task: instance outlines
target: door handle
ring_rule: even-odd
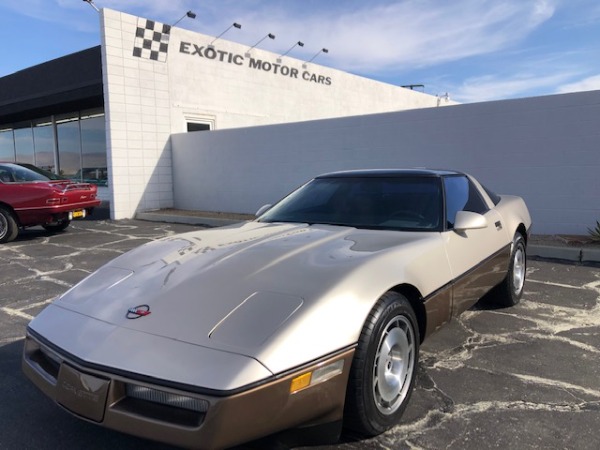
[[[497,230],[501,230],[502,229],[502,225],[501,221],[497,221],[496,220],[495,225],[497,229]]]

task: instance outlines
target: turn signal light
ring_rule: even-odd
[[[293,393],[303,389],[309,386],[311,381],[312,373],[313,372],[310,372],[303,374],[293,379],[292,380],[290,388],[290,392]]]
[[[290,387],[290,393],[294,393],[306,388],[326,381],[342,373],[345,360],[341,359],[334,362],[320,367],[313,371],[307,372],[292,379]]]

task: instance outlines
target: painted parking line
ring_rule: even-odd
[[[0,310],[1,311],[7,314],[12,317],[18,317],[23,318],[30,321],[35,317],[29,314],[25,313],[21,310],[19,309],[15,309],[6,307],[2,307]]]
[[[20,308],[2,307],[1,306],[0,310],[6,314],[12,317],[18,317],[30,321],[35,317],[25,312],[34,308],[44,306],[52,302],[56,297],[53,297],[42,301],[29,304]]]
[[[586,287],[588,285],[580,286],[576,286],[559,283],[554,282],[537,280],[528,278],[526,283],[535,283],[559,287],[574,289],[590,289]]]

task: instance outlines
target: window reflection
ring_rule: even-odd
[[[16,161],[26,163],[35,164],[34,153],[33,136],[32,132],[31,125],[26,126],[28,127],[23,127],[14,129],[14,134],[16,154]]]
[[[81,130],[82,156],[82,163],[80,175],[83,181],[94,183],[100,185],[107,185],[108,178],[107,169],[106,141],[105,136],[105,120],[104,115],[90,115],[88,116],[82,116],[80,124]]]
[[[15,153],[14,144],[13,129],[0,129],[0,161],[8,161],[10,162],[15,161]]]
[[[80,177],[81,159],[80,134],[79,131],[79,122],[77,117],[71,117],[58,120],[56,125],[57,129],[58,147],[60,166],[60,175],[65,177],[72,178]]]
[[[49,119],[44,121],[34,124],[33,131],[35,158],[35,165],[45,170],[53,172],[55,168],[54,147],[54,139],[52,123]]]

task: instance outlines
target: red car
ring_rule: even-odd
[[[101,201],[97,199],[97,186],[87,183],[80,183],[65,179],[29,164],[0,162],[0,243],[10,242],[16,238],[19,228],[41,225],[48,231],[61,231],[67,228],[72,219],[83,218],[92,212],[93,208],[100,205]]]

